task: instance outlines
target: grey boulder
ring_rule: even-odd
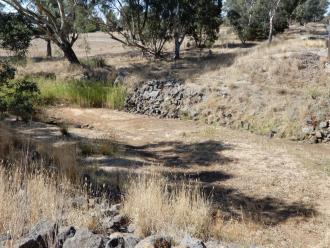
[[[24,238],[20,240],[18,244],[18,248],[47,248],[51,246],[55,241],[55,237],[57,233],[57,228],[56,224],[50,223],[49,221],[43,220],[36,224],[31,230]]]
[[[110,240],[107,242],[106,247],[107,248],[133,248],[139,243],[140,239],[140,238],[133,234],[125,233],[118,233],[118,232],[110,235]]]
[[[93,234],[93,233],[86,229],[79,229],[81,230],[77,230],[74,236],[70,238],[66,239],[63,245],[63,248],[103,248],[105,247],[105,243],[103,239],[100,235]]]

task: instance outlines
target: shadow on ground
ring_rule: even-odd
[[[214,44],[213,48],[225,48],[229,49],[242,48],[250,48],[254,47],[259,44],[258,43],[248,42],[244,43],[246,44],[238,43],[230,43],[215,45]]]
[[[158,163],[164,173],[174,185],[184,180],[200,184],[206,196],[211,196],[216,207],[220,209],[223,216],[229,219],[234,218],[239,220],[243,219],[267,225],[276,225],[297,217],[305,219],[314,217],[317,213],[313,207],[300,202],[288,203],[284,199],[269,197],[254,197],[243,193],[234,187],[225,186],[220,183],[231,179],[235,176],[225,171],[227,164],[237,161],[232,158],[224,156],[222,152],[228,149],[234,149],[231,146],[217,141],[207,141],[188,144],[181,142],[163,142],[145,145],[146,146],[130,146],[123,144],[117,144],[119,153],[111,156],[94,156],[100,159],[101,163],[92,159],[90,161],[86,158],[84,162],[76,169],[94,185],[99,185],[92,188],[92,194],[107,193],[109,198],[115,199],[119,199],[128,179],[139,175],[135,169],[141,169]],[[65,157],[63,153],[70,151],[72,152],[73,159],[77,159],[77,145],[73,144],[73,150],[66,147],[59,148],[58,153],[53,149],[44,149],[48,151],[52,150],[52,154],[57,154],[58,158],[52,160],[57,161]],[[65,158],[66,162],[72,163],[72,159]],[[66,138],[67,141],[78,141],[74,138],[70,139]],[[52,141],[58,141],[59,137],[55,136]],[[31,154],[40,153],[40,151],[31,151]],[[92,142],[90,140],[82,138],[84,142]],[[44,142],[45,139],[41,138],[38,142]],[[44,128],[40,132],[44,134]],[[38,137],[40,134],[33,133]],[[142,171],[147,173],[147,169]],[[101,186],[103,191],[99,190]]]
[[[200,184],[206,196],[211,196],[215,204],[221,211],[225,219],[247,219],[259,224],[270,225],[277,225],[290,219],[298,217],[303,218],[310,218],[318,214],[312,206],[305,205],[303,202],[288,203],[281,199],[269,197],[258,198],[249,196],[232,187],[225,187],[219,183],[230,179],[235,176],[223,171],[223,166],[235,160],[221,154],[221,152],[232,147],[216,141],[206,141],[200,143],[186,144],[179,142],[162,142],[139,147],[125,146],[125,156],[134,156],[145,161],[144,163],[140,162],[134,168],[146,166],[158,163],[167,168],[176,170],[166,170],[162,173],[174,184],[183,181],[187,181]],[[88,172],[103,183],[109,180],[115,183],[119,190],[123,188],[128,179],[138,175],[132,170],[120,170],[120,164],[108,164],[109,167],[116,167],[117,169],[109,171],[95,168]],[[207,169],[211,164],[220,166],[219,170]],[[126,168],[134,164],[134,160],[128,160],[128,163],[123,166]],[[201,170],[195,171],[188,170],[193,166],[198,166]]]
[[[169,180],[175,184],[179,184],[183,181],[187,181],[200,184],[205,196],[211,197],[214,204],[215,208],[219,209],[222,217],[226,220],[230,220],[234,219],[240,221],[242,220],[269,226],[274,226],[294,218],[308,219],[314,217],[318,214],[314,207],[300,202],[288,203],[281,199],[270,197],[265,197],[259,198],[246,195],[235,188],[222,186],[218,183],[231,179],[233,175],[220,171],[201,171],[199,172],[183,172],[163,173]],[[119,193],[124,188],[129,178],[133,178],[139,175],[131,171],[114,170],[109,172],[101,169],[94,168],[88,172],[91,177],[96,179],[100,183],[106,184],[106,182],[111,182],[111,189],[115,188]]]
[[[203,187],[207,195],[212,195],[215,202],[220,208],[225,218],[229,219],[233,218],[238,219],[249,219],[258,224],[271,225],[277,225],[290,219],[296,217],[307,218],[311,218],[317,215],[317,212],[313,206],[307,205],[301,202],[288,203],[281,199],[270,197],[257,198],[246,195],[233,188],[229,188],[217,185],[218,186],[209,186]]]
[[[212,164],[225,164],[233,161],[232,159],[221,154],[222,151],[226,150],[231,149],[231,147],[221,142],[217,141],[207,141],[189,144],[179,142],[163,142],[151,144],[144,146],[129,146],[128,153],[137,154],[135,155],[142,156],[149,164],[159,164],[164,166],[180,168],[189,168],[194,165],[204,166],[208,166]]]

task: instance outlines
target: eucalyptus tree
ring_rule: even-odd
[[[302,24],[309,22],[318,21],[322,20],[327,12],[329,5],[329,1],[327,0],[305,0],[297,7],[293,13],[293,17],[294,19]]]
[[[226,0],[227,16],[234,29],[243,43],[247,40],[263,40],[268,38],[269,42],[272,42],[273,34],[283,32],[288,27],[289,23],[290,17],[300,3],[305,0]]]
[[[192,20],[193,20],[194,25],[192,29],[192,33],[191,35],[194,39],[196,43],[196,46],[201,48],[212,45],[218,37],[219,28],[222,22],[222,0],[197,0],[197,6]]]
[[[165,44],[170,41],[174,41],[174,58],[180,58],[180,49],[185,37],[190,36],[196,38],[200,44],[204,41],[206,36],[213,36],[210,40],[214,40],[220,24],[221,14],[221,0],[147,0],[99,0],[95,7],[99,8],[94,12],[97,15],[103,12],[103,24],[104,28],[112,38],[126,45],[137,47],[145,53],[158,57],[162,56]]]
[[[201,48],[207,45],[207,43],[211,44],[217,39],[217,35],[221,22],[222,0],[174,0],[173,3],[174,8],[173,29],[173,34],[175,46],[175,54],[174,58],[176,59],[180,58],[180,48],[186,36],[190,36],[195,40],[196,46]]]
[[[4,48],[13,52],[18,56],[24,56],[26,53],[31,41],[33,34],[33,28],[30,22],[20,15],[16,13],[8,13],[0,12],[0,48]]]
[[[78,40],[79,32],[76,22],[77,11],[81,10],[81,8],[86,9],[89,3],[83,0],[80,1],[74,0],[1,0],[0,1],[10,6],[30,21],[34,25],[63,51],[64,55],[70,63],[76,64],[80,63],[73,49],[73,45]]]
[[[95,6],[94,16],[98,18],[101,12],[103,17],[97,19],[101,21],[102,29],[108,33],[112,39],[116,40],[125,45],[132,46],[141,49],[145,53],[157,57],[161,57],[165,43],[172,38],[172,19],[174,14],[171,5],[171,1],[155,0],[99,0]]]
[[[273,38],[274,24],[274,19],[277,13],[278,9],[280,6],[282,0],[270,0],[268,1],[269,17],[269,29],[268,42],[271,43]]]

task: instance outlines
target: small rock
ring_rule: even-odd
[[[118,232],[110,235],[110,239],[107,243],[105,247],[108,248],[133,248],[139,243],[140,239],[140,238],[132,234],[124,233],[118,233]]]
[[[273,138],[278,132],[278,130],[274,128],[270,131],[270,132],[268,136],[269,138]]]
[[[60,232],[56,239],[56,243],[55,248],[62,248],[64,243],[68,238],[72,238],[75,234],[76,233],[76,229],[72,226],[70,227],[64,228],[64,230],[60,231]]]
[[[119,213],[120,209],[122,208],[122,204],[114,204],[116,205],[112,205],[110,209],[110,211]]]
[[[308,115],[310,116],[308,116],[305,118],[305,122],[307,126],[311,126],[313,124],[313,120],[312,116]]]
[[[134,225],[132,224],[130,224],[127,228],[127,232],[130,233],[134,233],[136,229]]]
[[[83,129],[87,129],[91,126],[88,124],[82,124],[81,127]]]
[[[325,122],[320,122],[319,127],[320,129],[324,129],[329,127],[329,122],[327,121],[323,121]]]
[[[206,248],[206,245],[200,240],[193,238],[189,236],[186,236],[180,243],[180,247],[185,248]]]
[[[169,237],[158,235],[153,235],[144,239],[138,243],[135,247],[136,248],[171,248],[173,243],[173,240]]]
[[[302,128],[302,132],[305,134],[310,134],[314,131],[314,127],[309,125],[310,126],[306,126]]]
[[[8,234],[0,234],[0,242],[3,241],[11,240],[11,236]]]
[[[0,248],[5,247],[12,247],[8,244],[11,240],[11,236],[8,234],[0,234]]]
[[[108,231],[110,233],[121,231],[126,231],[129,222],[127,218],[128,217],[126,217],[122,215],[118,214],[112,217],[105,218],[102,223],[102,227]]]
[[[81,230],[77,230],[74,236],[70,238],[66,239],[63,245],[63,248],[104,248],[105,244],[104,240],[103,239],[100,235],[93,234],[93,233],[86,229],[79,229]]]
[[[114,85],[119,85],[123,84],[124,80],[124,76],[122,75],[118,75],[115,80],[114,83]]]
[[[57,233],[57,229],[58,229],[56,225],[49,222],[49,221],[45,220],[41,221],[33,227],[26,237],[25,237],[21,240],[19,242],[18,248],[47,248],[51,245],[55,243],[55,237]]]
[[[330,72],[330,63],[325,63],[325,65],[324,65],[326,70],[329,70]]]
[[[316,131],[315,136],[317,137],[315,138],[322,139],[323,137],[323,133],[320,131]]]
[[[311,136],[309,142],[312,144],[317,144],[318,142],[318,138],[315,136]]]

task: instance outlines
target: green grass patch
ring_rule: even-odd
[[[54,104],[60,102],[67,102],[71,104],[77,105],[81,107],[98,108],[123,109],[126,93],[126,89],[122,86],[115,86],[109,83],[93,81],[71,80],[66,81],[62,80],[56,80],[41,78],[34,78],[33,80],[37,83],[40,89],[42,99],[45,104]]]

